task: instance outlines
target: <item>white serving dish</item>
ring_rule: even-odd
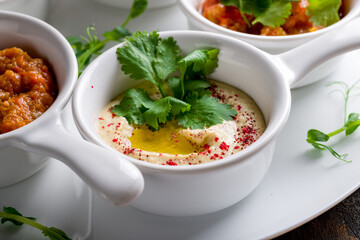
[[[360,186],[360,161],[356,161],[356,156],[360,155],[358,146],[359,134],[344,139],[340,136],[334,140],[334,146],[340,153],[349,153],[349,159],[354,161],[350,164],[340,162],[328,153],[315,151],[305,140],[307,129],[314,128],[330,131],[342,123],[343,99],[341,93],[325,86],[327,82],[342,80],[350,84],[360,77],[360,73],[357,64],[360,60],[360,52],[356,51],[342,57],[333,74],[312,85],[292,91],[292,109],[289,119],[277,141],[273,162],[264,179],[250,195],[232,207],[216,213],[197,217],[176,218],[159,216],[143,212],[129,206],[119,208],[95,194],[92,219],[93,236],[85,239],[112,239],[120,237],[126,239],[221,240],[253,240],[273,238],[298,227],[325,212],[348,196]],[[83,35],[86,27],[90,23],[95,23],[99,33],[112,29],[117,22],[124,22],[128,11],[121,9],[100,8],[98,4],[90,4],[88,0],[64,0],[52,9],[47,21],[65,35]],[[73,209],[73,217],[82,214],[82,209],[72,207],[74,202],[62,201],[47,203],[54,207],[52,213],[45,208],[34,208],[28,203],[29,197],[24,197],[22,190],[18,191],[17,184],[1,190],[1,196],[8,195],[19,200],[20,204],[29,208],[26,214],[41,217],[41,222],[49,226],[58,226],[70,234],[73,229],[82,230],[78,225],[72,225],[63,218],[64,210],[56,206],[60,203]],[[175,30],[188,29],[186,18],[175,4],[169,7],[157,9],[147,12],[136,21],[130,23],[132,30]],[[30,187],[35,190],[32,194],[34,199],[49,199],[48,189],[52,189],[53,181],[46,181],[42,187],[45,191],[36,190],[38,185],[32,179],[37,178],[37,174],[26,180],[26,190]],[[61,167],[55,165],[52,172],[59,173],[59,179],[53,180],[58,183],[63,178],[68,180],[68,174],[64,174]],[[360,98],[356,97],[349,103],[350,111],[357,111],[360,104]],[[40,239],[32,236],[39,236],[37,229],[28,228],[25,235],[29,239]],[[12,239],[9,235],[0,230],[0,239]],[[72,117],[70,116],[63,121],[72,122]],[[81,201],[81,206],[87,205],[87,201]],[[82,222],[75,217],[76,224]],[[48,173],[48,166],[44,170]],[[9,203],[15,203],[12,199]],[[63,188],[67,189],[66,183]],[[19,238],[15,235],[14,240]]]
[[[179,0],[178,5],[186,16],[188,23],[190,29],[215,32],[236,38],[249,43],[271,54],[279,54],[293,49],[309,41],[318,37],[327,32],[341,27],[348,22],[360,15],[360,1],[354,0],[345,0],[345,8],[346,16],[336,23],[320,30],[308,33],[302,34],[283,36],[262,36],[251,34],[243,33],[227,29],[212,22],[203,17],[200,12],[200,7],[203,0]],[[340,57],[333,59],[311,72],[304,76],[304,80],[298,83],[295,87],[302,87],[320,80],[329,75],[335,69]]]
[[[27,15],[9,11],[0,11],[0,48],[18,47],[28,52],[30,56],[43,58],[52,71],[58,87],[58,94],[52,106],[43,114],[32,122],[18,129],[0,135],[0,145],[1,165],[0,172],[1,178],[0,187],[15,183],[28,177],[43,167],[44,163],[43,157],[24,154],[19,158],[13,158],[9,151],[13,151],[17,154],[18,149],[25,151],[53,157],[62,161],[72,169],[88,184],[94,189],[98,191],[105,197],[116,204],[126,204],[138,196],[143,188],[143,180],[139,171],[129,162],[118,159],[102,148],[75,137],[66,130],[61,120],[60,114],[71,96],[73,88],[77,79],[77,61],[72,48],[63,35],[50,25],[38,19]],[[100,163],[102,172],[97,171]],[[30,164],[23,164],[26,160]]]
[[[241,152],[219,161],[191,166],[179,166],[175,167],[158,165],[136,160],[116,151],[107,145],[100,137],[94,127],[94,122],[98,117],[100,110],[113,98],[135,84],[120,71],[121,67],[117,60],[116,50],[120,45],[115,46],[98,57],[82,74],[74,94],[73,103],[73,112],[76,124],[83,137],[88,140],[112,151],[116,155],[129,161],[138,167],[144,176],[146,186],[143,193],[132,205],[139,209],[155,214],[171,216],[185,216],[200,215],[218,211],[230,206],[244,198],[255,189],[265,175],[271,163],[274,148],[275,140],[286,122],[290,109],[290,88],[297,84],[307,72],[335,55],[360,47],[359,35],[351,30],[360,26],[360,18],[344,27],[306,44],[295,50],[278,55],[271,55],[237,39],[214,33],[195,31],[171,31],[160,34],[164,38],[173,36],[182,50],[186,53],[198,48],[211,47],[216,47],[220,49],[219,66],[211,78],[224,82],[242,90],[252,97],[259,106],[264,115],[267,127],[263,135],[253,144]],[[333,39],[335,35],[343,36],[330,43],[328,39]],[[307,54],[314,48],[319,49],[315,54]],[[324,47],[323,42],[328,42],[329,48]],[[300,64],[298,58],[305,59]]]

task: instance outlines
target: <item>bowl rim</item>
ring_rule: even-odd
[[[188,20],[195,20],[199,24],[214,31],[220,32],[236,38],[247,40],[258,41],[267,41],[280,42],[296,40],[308,39],[316,37],[337,27],[341,26],[349,21],[354,18],[360,15],[360,1],[354,0],[354,5],[346,15],[341,19],[337,22],[327,27],[317,30],[317,31],[300,34],[281,36],[265,36],[234,31],[220,26],[210,21],[201,15],[194,5],[194,0],[178,0],[178,4],[183,11],[188,17]]]
[[[113,55],[117,48],[124,44],[124,42],[114,46],[103,53],[90,64],[81,75],[75,88],[72,103],[73,116],[77,127],[82,136],[87,140],[106,148],[120,155],[134,164],[142,170],[151,170],[159,172],[184,173],[191,173],[211,171],[236,164],[244,164],[255,154],[260,150],[266,148],[276,137],[281,131],[286,122],[290,112],[291,104],[291,93],[285,78],[277,80],[280,84],[279,88],[279,92],[283,93],[286,102],[282,104],[284,107],[277,123],[272,122],[273,127],[270,133],[267,127],[264,133],[257,141],[241,151],[218,161],[189,166],[187,165],[170,166],[151,163],[135,159],[121,153],[111,147],[97,135],[94,125],[88,126],[84,122],[79,110],[81,105],[81,98],[83,90],[88,85],[89,77],[98,64],[101,61],[109,55]],[[220,42],[227,41],[235,42],[248,48],[260,57],[270,58],[268,54],[260,50],[245,42],[231,37],[216,33],[202,31],[186,30],[175,30],[173,31],[169,31],[159,32],[160,37],[168,37],[178,35],[184,34],[192,37],[193,40],[197,38],[193,36],[213,37]],[[266,63],[272,66],[272,70],[276,71],[276,74],[282,75],[274,62],[267,58]],[[95,115],[93,119],[97,119]]]
[[[61,110],[65,107],[68,102],[69,101],[76,83],[78,70],[76,57],[71,46],[64,36],[54,27],[44,21],[32,16],[22,13],[12,11],[4,10],[0,10],[0,18],[4,18],[8,21],[15,22],[21,24],[21,22],[25,22],[34,26],[35,26],[46,34],[47,36],[50,35],[57,39],[59,44],[66,59],[67,60],[66,65],[68,69],[67,75],[64,77],[67,79],[72,79],[66,81],[62,89],[60,89],[53,103],[43,114],[33,121],[21,127],[10,132],[0,134],[0,140],[10,139],[14,137],[17,137],[21,139],[21,135],[29,132],[33,128],[45,121],[51,120],[53,115],[60,115]],[[54,68],[57,68],[53,64],[49,63],[51,66],[53,76],[54,74]],[[55,80],[58,86],[57,78],[54,76]],[[41,52],[37,51],[37,53],[39,56]]]

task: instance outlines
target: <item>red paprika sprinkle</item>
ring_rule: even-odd
[[[170,160],[166,161],[167,166],[168,165],[175,166],[178,164],[174,162],[173,162],[171,158]]]
[[[223,141],[220,145],[220,149],[223,150],[228,150],[229,149],[229,145],[228,145],[224,142]]]
[[[206,144],[202,147],[207,150],[210,148],[210,145],[208,144]]]

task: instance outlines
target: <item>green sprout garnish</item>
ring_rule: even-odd
[[[77,59],[78,65],[78,73],[79,77],[83,71],[90,63],[94,58],[100,55],[104,51],[102,51],[108,42],[122,42],[126,36],[130,36],[131,35],[130,31],[126,27],[126,26],[130,20],[135,18],[142,14],[146,10],[147,4],[147,0],[134,0],[132,7],[130,11],[129,15],[122,25],[116,26],[113,30],[103,33],[104,39],[100,40],[97,35],[97,32],[93,24],[89,26],[86,31],[88,37],[80,36],[71,36],[67,37],[68,42],[70,43],[75,53]]]
[[[42,231],[43,235],[47,237],[51,240],[70,240],[72,239],[68,237],[65,232],[57,228],[53,227],[48,227],[36,222],[36,218],[30,217],[26,217],[24,216],[14,208],[12,207],[3,207],[3,212],[0,212],[1,225],[7,222],[11,223],[17,226],[21,226],[24,224],[34,227]]]
[[[345,93],[344,119],[344,123],[342,127],[338,129],[327,134],[315,129],[310,129],[307,134],[307,138],[306,141],[311,144],[317,149],[322,150],[327,150],[335,157],[340,160],[350,163],[352,161],[346,160],[347,154],[340,154],[336,152],[333,148],[327,145],[322,144],[327,141],[332,137],[342,132],[345,132],[345,136],[351,135],[354,131],[355,132],[360,125],[360,117],[359,119],[360,113],[350,113],[348,116],[347,110],[348,106],[348,102],[351,97],[350,93],[354,88],[360,81],[360,79],[353,84],[350,88],[345,82],[337,81],[332,82],[328,84],[328,86],[333,85],[339,85],[344,87]]]

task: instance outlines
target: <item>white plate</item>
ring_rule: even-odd
[[[326,82],[342,80],[350,83],[360,78],[360,70],[354,63],[360,63],[360,51],[347,55],[341,62],[338,70],[330,77],[313,85],[292,91],[293,101],[293,109],[288,122],[278,141],[273,163],[266,177],[254,192],[244,200],[233,206],[218,213],[192,218],[173,218],[150,215],[129,207],[125,208],[117,208],[96,197],[94,203],[94,239],[111,239],[115,236],[120,236],[124,239],[165,239],[180,240],[184,239],[199,240],[216,240],[261,239],[274,237],[293,229],[321,214],[349,195],[360,186],[360,151],[359,146],[360,134],[355,132],[353,136],[345,138],[340,136],[331,141],[340,153],[348,153],[352,163],[345,163],[336,159],[327,152],[320,152],[314,149],[305,141],[307,129],[316,128],[325,132],[330,132],[340,127],[343,120],[343,97],[336,86],[326,87]],[[349,101],[349,111],[359,112],[360,96]],[[110,216],[113,221],[104,223]],[[360,85],[356,93],[360,93]]]
[[[214,214],[191,218],[176,218],[162,217],[144,213],[130,207],[115,207],[96,195],[94,196],[93,227],[92,235],[88,239],[131,239],[214,240],[257,239],[275,237],[305,223],[333,206],[360,187],[360,150],[358,146],[360,136],[358,132],[348,138],[336,137],[333,142],[340,153],[348,153],[353,162],[349,164],[339,161],[326,152],[318,152],[305,142],[307,129],[314,128],[329,132],[341,126],[343,119],[343,99],[336,87],[325,87],[326,82],[338,80],[352,82],[360,77],[360,50],[345,56],[333,75],[313,85],[292,91],[293,105],[290,118],[278,141],[273,163],[266,177],[255,191],[248,197],[239,203],[223,211]],[[112,29],[116,25],[120,25],[127,16],[127,11],[106,7],[87,0],[64,1],[53,1],[49,21],[65,35],[82,35],[89,24],[94,23],[99,33]],[[131,30],[159,30],[188,29],[185,17],[175,5],[168,8],[151,10],[129,24]],[[64,226],[64,230],[78,228],[75,224],[68,228],[69,222],[63,215],[62,208],[55,208],[49,211],[30,205],[26,208],[26,213],[36,216],[46,224],[60,227]],[[60,163],[50,165],[38,174],[20,184],[28,184],[38,178],[47,177],[47,181],[42,183],[45,189],[51,189],[52,179],[64,179],[70,175]],[[18,185],[6,189],[11,196],[9,204],[17,204],[16,199],[21,197],[21,191],[17,190]],[[350,111],[360,112],[360,96],[349,102]],[[38,188],[33,188],[33,198],[46,199],[48,193]],[[74,203],[64,202],[64,206],[75,204],[88,207],[87,197]],[[76,216],[82,212],[70,207],[75,223],[81,224]],[[0,204],[4,195],[0,188]],[[81,223],[87,225],[87,217]],[[26,201],[20,206],[27,206]]]

